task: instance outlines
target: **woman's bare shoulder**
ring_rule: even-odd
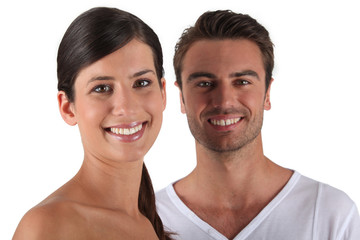
[[[72,226],[72,221],[74,221],[76,214],[76,210],[72,206],[70,202],[60,200],[53,198],[55,199],[48,199],[36,206],[31,209],[24,215],[19,224],[16,230],[14,235],[13,240],[20,240],[25,239],[29,240],[36,239],[57,239],[63,236],[66,232],[71,230]]]
[[[94,200],[70,183],[60,188],[39,204],[27,212],[19,223],[14,235],[13,240],[28,240],[49,239],[53,240],[64,239],[84,239],[88,240],[95,239],[156,239],[156,235],[150,222],[144,216],[136,217],[131,216],[122,210],[109,209],[106,205],[94,204]]]

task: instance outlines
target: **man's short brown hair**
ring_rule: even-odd
[[[235,39],[245,39],[255,42],[260,49],[264,65],[265,73],[266,73],[265,78],[266,90],[270,83],[274,66],[273,44],[266,29],[254,19],[248,15],[233,12],[229,10],[219,10],[217,11],[212,11],[206,12],[199,17],[194,26],[185,29],[182,35],[176,45],[175,50],[175,55],[173,61],[176,76],[176,80],[181,90],[182,88],[182,82],[181,77],[183,60],[187,52],[193,43],[200,40],[212,40]]]

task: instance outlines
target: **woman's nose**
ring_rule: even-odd
[[[138,101],[135,94],[130,90],[132,89],[121,88],[117,88],[114,92],[112,98],[111,105],[112,103],[112,111],[114,115],[125,115],[130,114],[136,111],[137,107],[137,103]]]

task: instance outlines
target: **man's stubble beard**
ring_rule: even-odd
[[[261,132],[262,127],[263,123],[263,111],[259,111],[255,117],[251,121],[246,117],[240,121],[247,121],[239,124],[246,124],[246,125],[242,132],[235,136],[231,131],[227,132],[221,133],[217,136],[208,134],[196,121],[192,116],[187,115],[188,123],[191,132],[196,141],[203,146],[208,149],[214,152],[220,153],[233,152],[238,151],[247,145],[255,140]],[[228,136],[232,134],[234,136]]]

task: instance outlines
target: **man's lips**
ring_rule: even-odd
[[[231,118],[211,118],[207,121],[211,124],[215,126],[228,126],[233,125],[239,122],[244,117],[233,117]]]

